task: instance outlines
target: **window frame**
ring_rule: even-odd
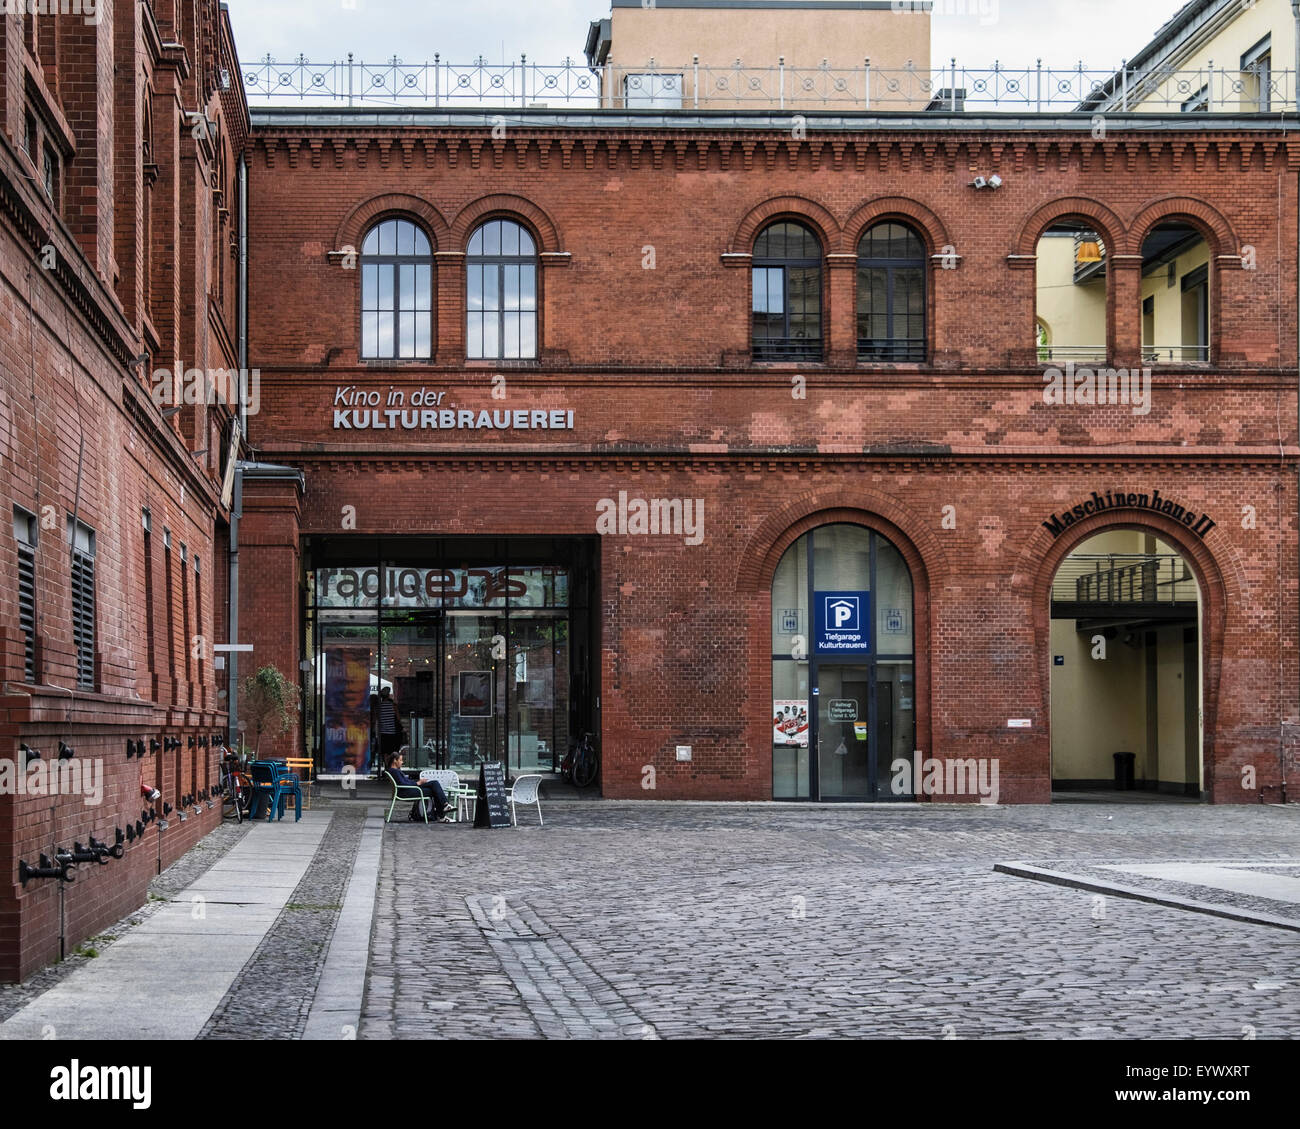
[[[37,620],[36,555],[39,545],[39,522],[33,513],[16,504],[13,508],[14,522],[13,526],[18,558],[18,584],[19,626],[24,640],[24,683],[36,685],[39,681],[39,661],[37,645]],[[25,589],[30,590],[30,597],[25,596]]]
[[[97,608],[95,562],[95,530],[69,515],[68,521],[70,558],[70,606],[75,657],[75,677],[77,689],[93,692],[97,689],[95,662],[97,634]]]
[[[770,231],[777,226],[788,225],[803,229],[818,247],[817,258],[797,257],[782,258],[755,253],[751,255],[749,302],[749,333],[752,359],[757,363],[786,362],[820,363],[824,361],[826,327],[824,313],[825,279],[825,248],[815,228],[798,217],[783,217],[770,220],[755,236],[753,247]],[[818,334],[815,344],[800,349],[792,344],[795,340],[790,333],[790,269],[817,267],[817,314]],[[761,313],[754,309],[756,275],[760,271],[780,270],[782,294],[781,316],[784,333],[780,338],[768,338],[762,344],[755,335],[754,318]],[[765,318],[774,316],[770,310],[760,311]],[[766,344],[773,341],[781,342],[776,345]]]
[[[541,280],[539,242],[535,232],[519,218],[511,215],[489,216],[473,228],[466,242],[465,267],[465,353],[466,361],[536,362],[541,354]],[[516,255],[477,253],[470,250],[476,237],[492,223],[512,224],[532,243],[532,254],[520,253]],[[518,266],[521,271],[531,267],[533,303],[531,310],[521,305],[512,311],[505,306],[505,273],[508,266]],[[482,269],[495,267],[497,305],[494,311],[484,304],[472,310],[470,304],[470,272],[475,267]],[[509,312],[521,315],[520,338],[522,343],[523,314],[532,314],[532,353],[525,354],[521,344],[518,356],[506,356],[506,316]],[[479,333],[479,352],[475,354],[470,326],[470,316],[475,313],[486,316],[495,311],[497,352],[489,356],[482,346],[483,333]],[[523,290],[521,275],[520,298],[521,303]]]
[[[1258,95],[1254,112],[1264,113],[1271,112],[1271,31],[1262,38],[1241,56],[1241,74],[1253,76],[1258,85]]]
[[[905,363],[926,363],[929,355],[929,255],[926,240],[918,229],[903,220],[883,218],[874,222],[862,232],[857,245],[857,261],[855,265],[855,333],[858,364]],[[864,341],[877,341],[861,335],[863,273],[868,270],[884,270],[886,274],[886,309],[885,314],[888,336],[881,340],[886,343],[884,354],[864,351]],[[919,338],[899,338],[894,331],[895,316],[908,318],[915,316],[905,312],[895,315],[895,273],[903,270],[920,270],[922,291],[921,330]],[[883,226],[900,227],[917,242],[919,250],[916,258],[872,257],[864,254],[862,250],[872,232]],[[905,347],[897,348],[900,342]]]
[[[437,283],[432,239],[427,231],[408,214],[382,216],[367,228],[361,239],[362,251],[357,260],[359,271],[358,334],[358,359],[363,362],[432,362],[436,354],[436,328],[434,316]],[[409,224],[428,249],[426,253],[418,250],[409,254],[397,252],[390,254],[378,252],[368,253],[364,251],[366,241],[388,223]],[[429,272],[429,303],[427,309],[415,304],[408,310],[402,308],[401,266],[426,267]],[[392,352],[379,353],[378,328],[375,341],[376,353],[366,352],[366,317],[368,313],[392,316]],[[401,353],[402,325],[406,317],[413,323],[415,352],[408,357]],[[378,269],[391,271],[391,305],[379,306],[380,276]],[[428,349],[424,354],[419,351],[418,319],[419,314],[427,314],[429,321]],[[373,310],[367,306],[366,267],[377,267]],[[419,290],[418,276],[414,283],[417,300]]]

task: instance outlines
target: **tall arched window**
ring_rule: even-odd
[[[874,225],[864,233],[858,247],[857,288],[858,358],[862,361],[923,361],[926,353],[926,256],[924,243],[912,229],[898,222],[882,222]]]
[[[467,357],[471,359],[530,359],[537,357],[537,266],[536,245],[530,233],[518,223],[507,219],[497,219],[483,224],[471,236],[467,250]]]
[[[432,354],[432,258],[429,239],[413,222],[403,219],[387,219],[372,227],[363,241],[361,260],[362,288],[362,359],[430,358]]]
[[[821,301],[822,255],[820,242],[811,230],[796,222],[780,221],[766,227],[755,240],[752,263],[752,339],[754,360],[820,360],[822,356]]]

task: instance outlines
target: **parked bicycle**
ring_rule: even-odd
[[[599,770],[598,754],[595,747],[593,734],[585,733],[581,739],[573,746],[561,765],[562,777],[578,788],[586,787],[595,781]]]
[[[221,779],[220,783],[223,807],[223,818],[233,813],[238,824],[249,815],[253,796],[252,779],[242,771],[240,760],[233,752],[227,751],[221,762]]]

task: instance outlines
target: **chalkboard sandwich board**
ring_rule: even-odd
[[[477,792],[474,826],[478,828],[496,828],[513,826],[506,791],[504,767],[499,760],[481,763]]]

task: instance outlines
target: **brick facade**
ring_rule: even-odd
[[[74,883],[18,879],[18,865],[95,838],[110,843],[145,811],[216,787],[218,754],[212,738],[226,723],[211,647],[226,634],[226,522],[217,475],[231,414],[226,405],[192,405],[164,417],[151,395],[159,370],[234,368],[235,288],[231,213],[237,161],[248,128],[239,85],[222,90],[221,70],[238,75],[228,21],[215,2],[190,5],[106,3],[96,25],[75,15],[9,14],[0,17],[0,496],[0,758],[23,767],[22,743],[54,762],[62,740],[83,764],[102,762],[103,802],[89,805],[81,795],[0,794],[0,979],[19,979],[60,956],[60,900],[66,953],[143,902],[148,880],[219,822],[219,806],[159,830],[151,822],[119,861],[79,866]],[[95,535],[93,684],[78,678],[68,527],[73,512]],[[36,677],[28,678],[18,593],[18,546],[10,520],[13,507],[33,515],[40,530],[35,557]],[[59,158],[52,193],[45,192],[45,148]],[[200,108],[215,125],[210,133],[187,116]],[[141,797],[142,782],[162,790],[156,806]],[[127,741],[143,741],[143,757],[127,757]]]
[[[1203,592],[1204,790],[1214,802],[1253,802],[1240,770],[1253,764],[1261,787],[1279,784],[1283,746],[1293,765],[1296,700],[1296,143],[1273,123],[1130,120],[1096,141],[1086,121],[1048,119],[982,124],[866,119],[860,129],[810,117],[802,138],[753,118],[681,117],[661,127],[631,119],[569,126],[560,115],[513,113],[504,129],[487,114],[350,123],[345,114],[277,109],[254,113],[250,160],[252,358],[261,371],[261,409],[249,428],[259,458],[302,468],[306,482],[300,517],[283,484],[257,485],[266,587],[249,591],[243,613],[258,643],[296,657],[303,628],[296,580],[283,573],[295,538],[339,533],[354,506],[356,534],[591,535],[602,497],[703,498],[704,540],[609,535],[601,538],[601,737],[604,795],[755,799],[771,798],[771,581],[782,551],[813,525],[846,520],[882,531],[906,557],[914,584],[917,743],[928,756],[999,756],[1004,801],[1049,799],[1048,592],[1057,563],[1093,531],[1122,525],[1157,533],[1184,552]],[[1139,292],[1142,240],[1162,220],[1188,222],[1211,244],[1211,365],[1155,365],[1151,410],[1047,406],[1033,342],[1036,239],[1060,217],[1085,218],[1102,235],[1110,257],[1108,353],[1115,367],[1141,365]],[[359,247],[371,222],[403,214],[423,227],[435,253],[433,361],[362,360],[358,276],[336,252]],[[539,358],[535,363],[465,361],[465,245],[476,224],[493,216],[515,217],[534,235],[539,253]],[[785,216],[808,224],[822,241],[823,363],[754,364],[750,348],[750,252],[764,223]],[[928,360],[924,365],[856,363],[856,243],[878,218],[905,219],[928,244]],[[339,389],[390,390],[441,389],[455,409],[573,411],[573,430],[340,429],[331,417]],[[1041,523],[1099,490],[1154,490],[1218,522],[1203,541],[1175,519],[1120,506],[1053,536]],[[973,174],[1002,175],[997,193],[972,189]],[[692,744],[692,762],[676,762],[674,745]]]

